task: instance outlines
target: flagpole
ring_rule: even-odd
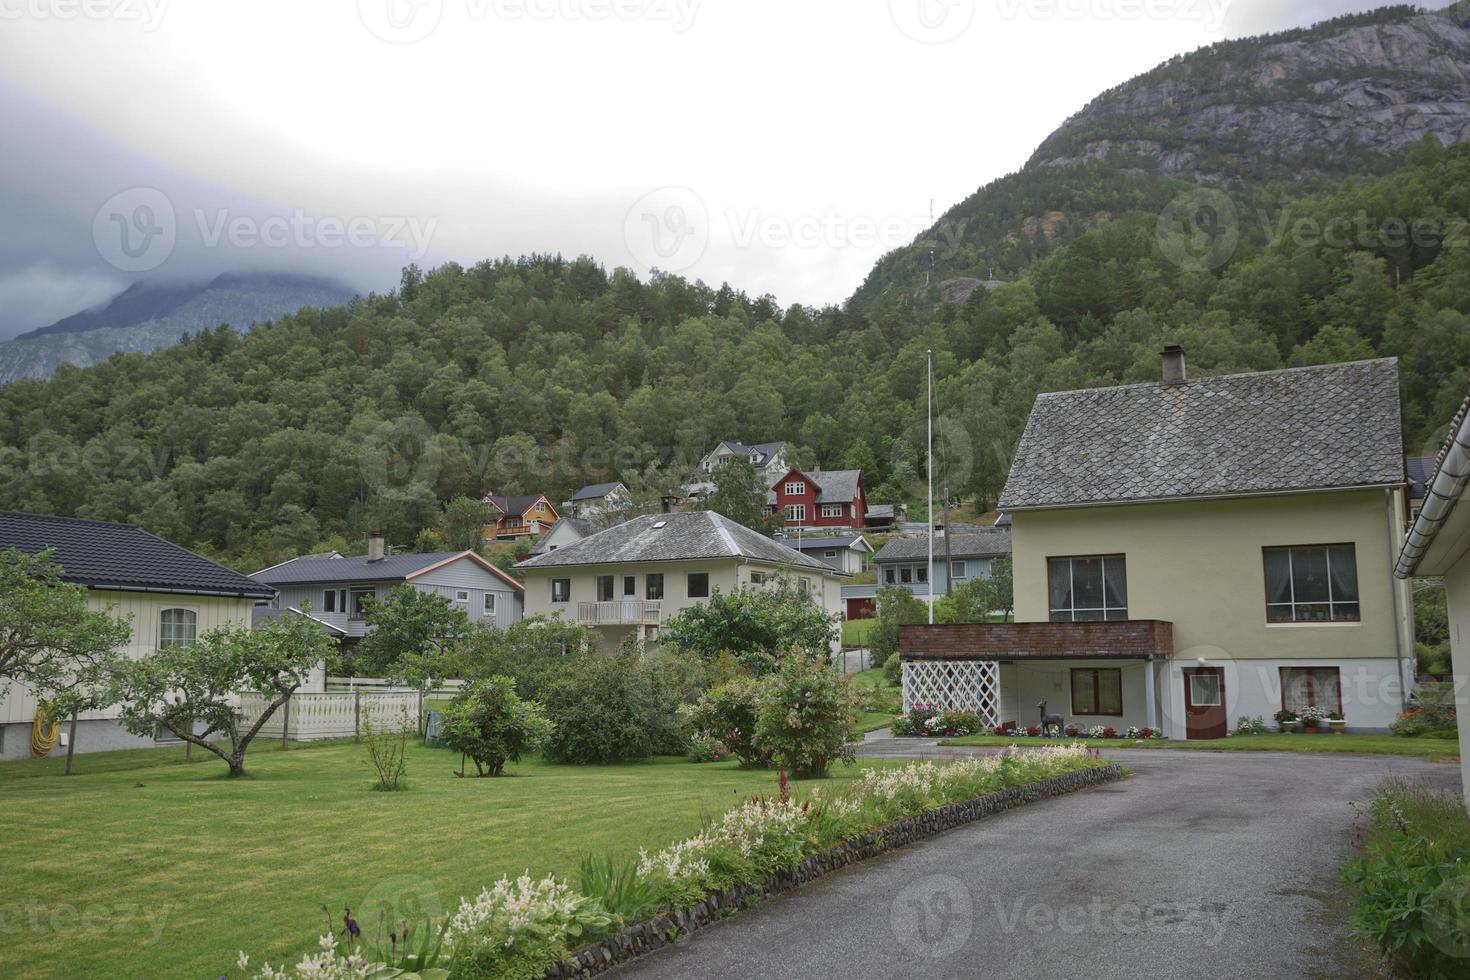
[[[927,373],[928,385],[926,417],[927,421],[927,459],[926,463],[928,518],[928,563],[926,567],[926,580],[928,587],[928,624],[932,626],[934,622],[933,555],[934,538],[933,509],[933,455],[932,450],[933,428],[932,412],[933,392],[932,349],[928,350]]]

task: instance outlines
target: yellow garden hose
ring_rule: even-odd
[[[34,756],[41,757],[47,756],[57,741],[60,729],[59,723],[55,721],[48,721],[45,710],[38,707],[33,724],[31,743],[31,749]]]

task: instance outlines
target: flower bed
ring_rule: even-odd
[[[908,712],[894,719],[890,727],[891,735],[902,737],[952,737],[975,734],[985,730],[985,721],[978,713],[953,709],[944,709],[930,705],[913,705]]]
[[[1120,732],[1112,726],[1101,726],[1081,727],[1074,724],[1065,726],[1060,732],[1055,725],[1046,730],[1037,726],[1017,727],[995,726],[990,733],[998,737],[1015,738],[1044,738],[1053,739],[1061,737],[1078,740],[1097,739],[1120,739],[1139,740],[1160,739],[1164,737],[1161,731],[1148,727],[1129,727]]]
[[[611,863],[596,889],[589,889],[585,865],[581,892],[555,877],[498,881],[446,920],[413,926],[413,954],[407,937],[387,950],[340,949],[331,933],[293,969],[264,967],[256,976],[268,980],[363,977],[411,969],[425,979],[558,976],[597,971],[668,941],[671,931],[692,929],[771,891],[792,887],[828,870],[1024,802],[1119,777],[1121,771],[1081,745],[1004,753],[940,764],[926,762],[888,769],[868,769],[850,786],[829,796],[818,790],[802,801],[788,795],[783,778],[778,797],[749,799],[693,837],[641,856],[621,874]],[[572,945],[590,940],[593,944],[573,954]],[[248,959],[242,952],[239,967],[248,971]]]

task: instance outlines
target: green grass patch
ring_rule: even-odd
[[[184,764],[182,747],[78,755],[76,775],[61,777],[61,758],[0,763],[0,792],[11,832],[0,836],[0,861],[7,887],[0,905],[9,928],[0,949],[0,977],[213,977],[229,971],[240,948],[278,964],[312,948],[325,927],[320,907],[366,909],[379,896],[417,895],[421,908],[433,903],[447,911],[503,874],[574,873],[583,854],[597,853],[625,859],[691,835],[746,796],[775,792],[775,773],[740,770],[734,762],[697,765],[674,759],[607,767],[555,766],[531,759],[497,779],[455,778],[460,758],[446,750],[410,748],[405,792],[374,793],[365,748],[349,741],[279,749],[277,743],[258,743],[247,758],[248,778],[228,780],[223,764],[196,749],[193,764]],[[839,766],[822,785],[837,789],[861,770]],[[864,767],[897,763],[865,759]],[[364,915],[364,932],[377,927]]]
[[[888,728],[895,716],[885,712],[863,712],[858,720],[857,732],[861,734]]]
[[[865,619],[863,620],[847,620],[842,623],[842,642],[844,647],[863,647],[868,645],[869,636],[877,624],[877,619]]]
[[[1409,738],[1383,734],[1273,734],[1239,735],[1217,740],[1149,740],[1138,742],[1126,739],[1078,739],[1088,745],[1174,750],[1227,751],[1276,751],[1374,754],[1416,756],[1432,760],[1450,760],[1459,758],[1458,742],[1449,739]],[[989,735],[976,735],[947,739],[940,744],[956,746],[993,746],[1049,744],[1069,744],[1074,739],[1014,738]]]

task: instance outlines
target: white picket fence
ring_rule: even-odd
[[[284,729],[287,739],[302,741],[355,737],[360,735],[365,725],[394,730],[419,728],[422,700],[419,692],[402,690],[370,692],[359,690],[346,692],[316,693],[298,693],[273,713],[260,730],[261,737],[281,737]],[[240,711],[244,718],[243,727],[249,728],[262,715],[270,702],[259,694],[248,693],[240,695]]]

